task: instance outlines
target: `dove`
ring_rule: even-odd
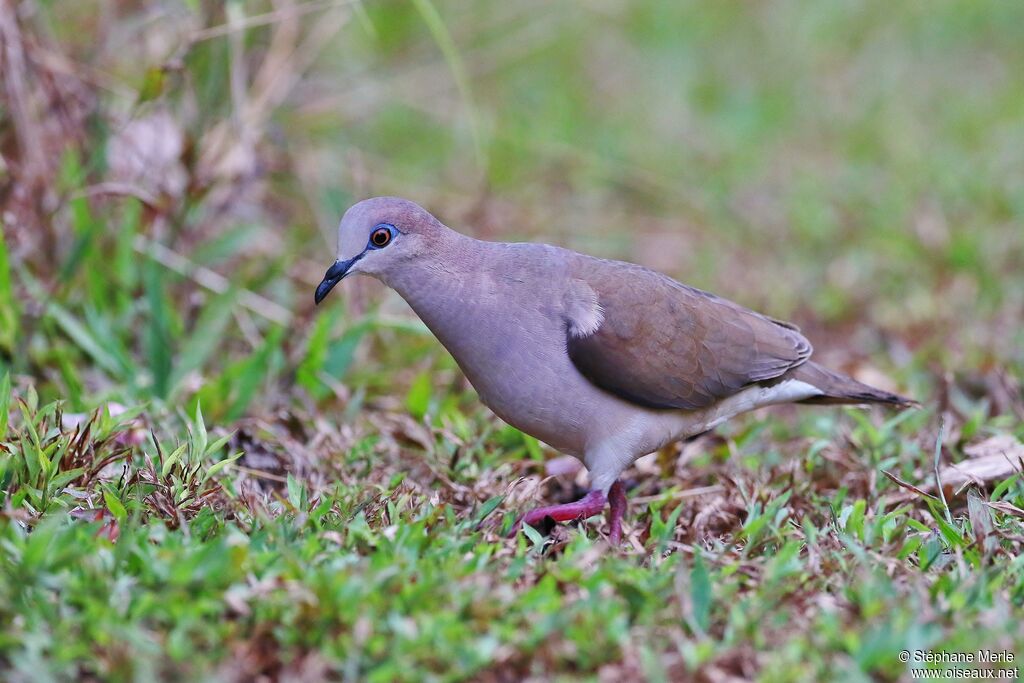
[[[740,413],[775,404],[886,404],[896,407],[915,405],[910,399],[867,385],[812,361],[813,347],[795,325],[768,317],[639,265],[593,257],[548,244],[482,241],[448,228],[421,206],[398,197],[377,197],[358,202],[346,211],[339,225],[336,258],[314,293],[318,305],[341,280],[352,275],[371,276],[397,292],[452,356],[485,405],[502,420],[560,452],[578,458],[589,471],[590,492],[575,502],[540,507],[524,514],[513,528],[589,518],[607,509],[609,542],[620,544],[627,497],[619,475],[638,457],[709,431]]]

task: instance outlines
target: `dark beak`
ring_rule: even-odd
[[[359,256],[345,261],[338,260],[327,270],[324,278],[315,291],[314,300],[317,305],[323,300],[335,285],[343,279],[351,267],[360,257]]]

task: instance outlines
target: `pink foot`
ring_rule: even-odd
[[[511,536],[517,534],[523,523],[536,528],[545,519],[549,517],[556,522],[561,522],[582,519],[598,514],[602,511],[607,501],[605,495],[599,490],[592,490],[579,500],[566,504],[541,507],[528,512],[516,522],[511,531]]]
[[[622,521],[626,508],[627,503],[625,493],[624,486],[621,482],[617,481],[611,486],[608,496],[610,505],[607,516],[609,524],[609,540],[612,545],[619,545],[621,541]]]
[[[627,503],[623,483],[616,481],[609,490],[607,498],[600,490],[589,491],[583,498],[571,503],[538,508],[527,513],[516,522],[510,533],[514,537],[524,523],[535,528],[547,518],[560,522],[582,519],[598,514],[604,509],[606,502],[610,504],[607,516],[609,527],[609,540],[612,545],[617,545],[621,542],[622,522]]]

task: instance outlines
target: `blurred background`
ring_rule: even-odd
[[[1024,356],[1024,3],[1014,0],[847,1],[229,0],[0,0],[0,678],[15,680],[530,680],[751,680],[906,680],[898,652],[1022,650]],[[802,327],[823,363],[922,401],[923,411],[778,408],[732,420],[707,438],[642,459],[625,473],[630,506],[622,548],[605,545],[599,520],[510,540],[501,533],[522,509],[581,496],[586,478],[481,407],[449,356],[397,296],[370,279],[351,278],[315,310],[312,292],[334,259],[337,221],[352,202],[383,193],[415,199],[453,228],[489,240],[544,240],[599,256],[632,260]]]
[[[350,282],[314,316],[311,291],[333,259],[336,224],[347,205],[371,195],[397,194],[422,203],[452,227],[486,239],[549,241],[597,255],[632,260],[802,326],[825,361],[877,383],[928,399],[949,384],[997,412],[1020,412],[1024,296],[1024,6],[1015,2],[843,3],[550,2],[282,0],[270,2],[2,0],[3,48],[0,190],[4,240],[0,260],[0,362],[44,395],[86,410],[107,398],[201,403],[211,416],[227,420],[304,397],[315,403],[358,389],[384,396],[422,372],[454,367],[394,296],[371,282]]]

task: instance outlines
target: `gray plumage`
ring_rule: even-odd
[[[554,246],[532,243],[502,243],[477,240],[449,229],[418,205],[403,199],[383,197],[362,201],[348,210],[340,225],[337,261],[317,291],[317,303],[345,274],[362,273],[378,278],[401,295],[455,359],[484,403],[503,420],[560,451],[580,458],[589,469],[593,488],[605,493],[632,460],[674,441],[707,431],[736,414],[762,406],[786,402],[885,403],[907,406],[909,400],[862,384],[811,362],[812,347],[795,326],[770,318],[637,265],[595,258]]]

